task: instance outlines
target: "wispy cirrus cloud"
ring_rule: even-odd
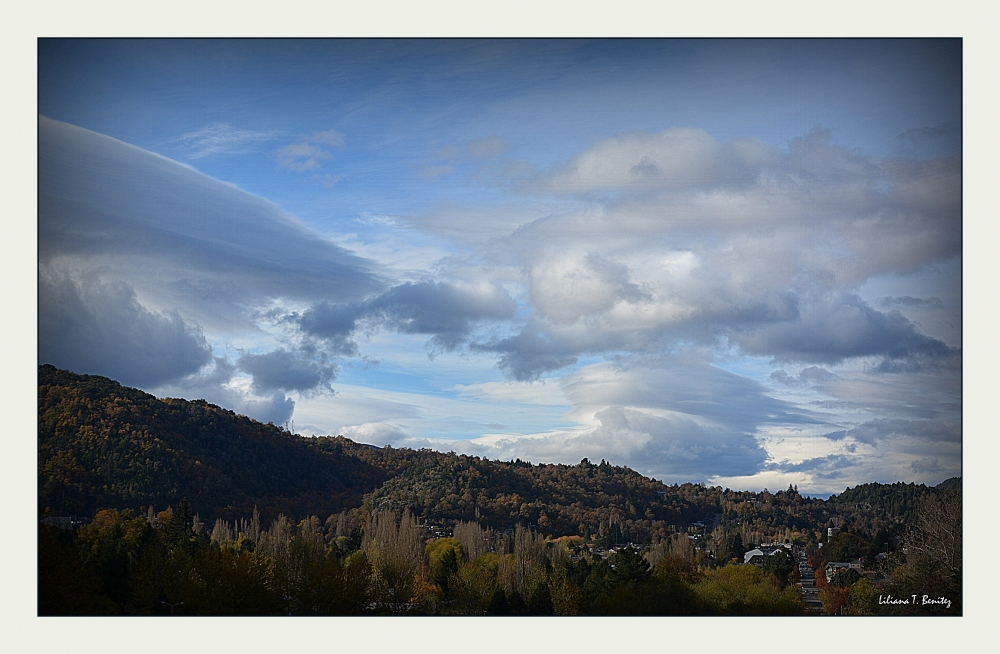
[[[237,128],[228,123],[215,122],[197,130],[183,134],[175,140],[188,150],[188,159],[199,159],[211,156],[225,154],[237,154],[255,151],[263,144],[281,137],[283,132],[277,131],[256,131]]]
[[[330,153],[323,149],[309,143],[296,143],[281,148],[276,153],[279,168],[283,168],[298,172],[302,172],[319,168],[323,164],[319,162],[330,158]]]
[[[314,131],[311,135],[299,139],[294,143],[280,148],[275,154],[278,161],[278,167],[296,172],[303,172],[321,169],[323,162],[331,158],[330,148],[344,148],[346,141],[344,135],[336,130]],[[324,178],[324,184],[331,186],[339,179],[327,174]]]

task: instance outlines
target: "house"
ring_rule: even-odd
[[[72,529],[74,526],[74,521],[71,517],[59,516],[46,516],[41,518],[41,522],[46,525],[64,530]]]
[[[849,563],[843,562],[829,562],[826,564],[825,571],[826,579],[828,583],[832,580],[835,575],[842,570],[851,568],[853,566]]]
[[[764,565],[766,558],[785,551],[786,546],[779,544],[770,544],[768,545],[762,545],[758,548],[746,552],[744,556],[744,564],[751,564],[760,566]]]

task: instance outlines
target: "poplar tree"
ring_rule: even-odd
[[[372,566],[374,584],[382,606],[390,612],[395,613],[407,611],[418,582],[417,576],[423,561],[423,537],[416,522],[407,508],[397,523],[394,511],[382,511],[371,517],[364,533],[362,548]]]

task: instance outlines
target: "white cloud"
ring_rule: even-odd
[[[455,435],[461,431],[453,427],[477,416],[481,436],[434,440],[436,449],[450,449],[495,459],[519,458],[539,462],[574,463],[584,458],[605,458],[662,479],[680,481],[705,480],[713,474],[749,474],[760,470],[768,456],[754,434],[760,429],[772,424],[816,427],[818,421],[793,406],[767,397],[759,385],[708,365],[699,359],[657,360],[623,367],[608,363],[589,365],[561,380],[549,380],[545,385],[492,382],[456,387],[463,402],[411,398],[425,412],[418,423],[386,406],[382,410],[383,421],[397,429],[393,446],[426,447],[427,427],[446,415]],[[491,412],[500,421],[509,421],[512,413],[524,412],[527,406],[558,407],[571,426],[536,432],[498,431],[491,429],[482,413]],[[406,397],[379,393],[383,397]],[[342,400],[345,407],[356,403]]]
[[[223,154],[237,154],[250,152],[255,150],[262,144],[280,137],[282,132],[274,131],[255,131],[236,128],[229,124],[216,122],[197,130],[183,134],[176,140],[187,148],[191,159],[196,159]]]
[[[629,133],[602,140],[567,163],[532,183],[536,187],[555,193],[583,193],[597,191],[643,191],[669,189],[696,190],[708,185],[724,183],[741,185],[754,182],[762,166],[774,162],[777,154],[762,143],[744,139],[722,145],[701,129],[673,128],[657,133]]]
[[[182,317],[208,330],[228,333],[257,331],[252,316],[256,308],[276,298],[354,300],[380,289],[383,283],[371,272],[368,262],[329,242],[272,203],[229,184],[225,184],[165,158],[104,136],[42,117],[39,126],[39,262],[66,271],[99,273],[102,280],[126,281],[140,297],[156,302],[155,310],[179,312]]]
[[[504,154],[508,151],[510,147],[508,143],[496,135],[485,137],[486,138],[471,140],[466,145],[466,155],[471,158],[476,159],[481,159],[494,158]]]
[[[913,275],[933,265],[945,265],[949,276],[943,283],[949,297],[958,297],[960,279],[952,263],[961,257],[961,163],[954,159],[915,161],[874,158],[834,145],[828,132],[818,130],[792,141],[784,151],[751,141],[717,142],[700,130],[668,130],[658,134],[632,133],[604,140],[537,181],[533,191],[568,192],[600,191],[612,195],[583,199],[590,207],[552,214],[521,225],[508,236],[480,245],[485,260],[520,269],[530,297],[530,316],[520,335],[486,344],[500,355],[500,367],[516,378],[529,379],[574,363],[578,357],[621,351],[655,351],[681,343],[737,345],[750,354],[792,362],[830,363],[879,355],[885,370],[938,364],[960,354],[938,338],[929,336],[901,312],[874,308],[857,295],[857,289],[872,277]],[[637,181],[634,167],[656,162],[658,172]],[[957,307],[943,304],[923,310],[953,316]]]
[[[324,161],[329,160],[332,156],[329,148],[344,148],[346,141],[345,136],[337,130],[315,131],[309,136],[302,138],[295,143],[281,147],[275,153],[278,163],[278,167],[296,172],[303,172],[321,169]],[[321,179],[324,187],[329,188],[335,185],[342,176],[338,175],[324,174]]]
[[[312,133],[308,140],[313,143],[326,145],[333,147],[343,147],[346,142],[345,135],[335,130],[327,130],[325,131],[317,131]]]
[[[171,383],[150,387],[149,391],[159,397],[180,397],[203,400],[229,409],[264,423],[282,425],[289,421],[295,407],[295,401],[280,391],[259,392],[255,389],[252,378],[236,376],[236,370],[232,363],[222,357],[215,357],[212,365],[204,367],[197,373]]]
[[[317,169],[321,167],[321,161],[329,159],[331,155],[327,151],[309,143],[297,143],[280,148],[276,153],[279,168],[283,168],[299,172]]]
[[[567,406],[567,400],[556,378],[551,378],[527,384],[510,382],[487,382],[471,384],[458,384],[452,389],[458,392],[460,397],[467,397],[502,403],[535,404],[557,406]]]
[[[356,442],[374,445],[380,447],[391,444],[398,444],[406,441],[410,437],[403,430],[386,422],[368,422],[358,425],[342,427],[338,433]]]
[[[608,259],[595,252],[566,256],[542,261],[532,268],[531,300],[535,310],[541,315],[557,323],[572,323],[582,317],[611,310],[620,302],[638,303],[652,299],[650,295],[630,280],[628,268],[624,265]]]

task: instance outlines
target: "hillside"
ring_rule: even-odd
[[[703,487],[687,485],[684,493],[625,468],[586,462],[573,466],[503,462],[432,451],[371,447],[340,437],[303,438],[271,424],[266,425],[205,402],[158,398],[103,377],[77,374],[45,365],[39,367],[39,505],[52,514],[87,516],[102,508],[167,507],[186,497],[204,520],[248,515],[256,504],[266,519],[279,514],[325,516],[362,505],[407,507],[429,519],[474,519],[478,513],[485,524],[505,529],[519,522],[535,525],[547,533],[575,533],[582,527],[598,531],[603,523],[641,521],[646,535],[653,522],[663,525],[702,519],[718,505],[706,499]]]
[[[417,517],[434,522],[473,520],[498,530],[525,524],[548,536],[599,534],[614,529],[624,537],[645,542],[702,521],[709,531],[720,524],[724,531],[812,539],[833,524],[872,533],[910,519],[921,497],[937,490],[914,484],[864,484],[825,501],[802,497],[794,490],[756,493],[690,484],[668,486],[624,467],[586,461],[576,465],[532,464],[520,461],[501,462],[459,454],[363,445],[339,436],[301,437],[273,425],[266,425],[202,401],[162,399],[99,376],[79,375],[46,365],[39,367],[38,505],[50,514],[90,516],[101,508],[133,509],[174,507],[185,496],[204,521],[245,517],[257,506],[267,521],[282,513],[294,517],[315,515],[322,519],[348,509],[409,508]],[[940,487],[960,485],[960,480],[947,480]]]
[[[186,497],[205,519],[230,514],[247,516],[256,503],[265,515],[329,513],[360,504],[364,494],[377,488],[388,477],[382,470],[354,456],[339,454],[336,448],[318,448],[314,442],[291,434],[275,426],[262,424],[205,402],[158,398],[100,376],[79,375],[44,365],[39,367],[38,481],[40,506],[60,515],[91,515],[100,508],[137,509],[143,506],[167,507]]]

